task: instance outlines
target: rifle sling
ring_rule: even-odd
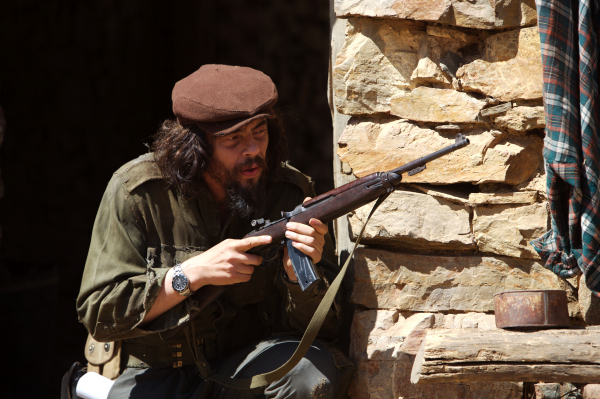
[[[289,360],[277,369],[270,372],[243,379],[232,378],[213,373],[210,369],[203,355],[197,352],[197,345],[192,345],[194,335],[191,327],[187,326],[185,330],[187,340],[194,357],[197,366],[203,378],[231,388],[245,390],[252,389],[268,385],[280,379],[293,369],[304,356],[312,344],[318,333],[324,321],[338,291],[354,252],[358,245],[366,226],[372,215],[382,202],[389,196],[390,192],[387,192],[378,198],[366,220],[357,238],[354,246],[344,265],[326,293],[314,314],[296,350]]]

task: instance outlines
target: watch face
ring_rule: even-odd
[[[187,287],[188,285],[188,281],[185,275],[178,274],[173,276],[172,285],[175,290],[179,292],[180,292],[184,291]]]

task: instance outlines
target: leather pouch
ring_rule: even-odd
[[[85,356],[88,362],[87,372],[92,371],[112,380],[116,379],[120,373],[121,341],[103,342],[96,341],[91,335],[88,335],[85,348]]]

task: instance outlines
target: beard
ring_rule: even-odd
[[[211,161],[206,173],[212,177],[215,181],[219,182],[225,191],[227,209],[236,213],[244,219],[248,219],[252,217],[258,217],[264,214],[265,207],[266,187],[266,178],[267,166],[265,160],[258,155],[253,158],[248,158],[235,166],[233,170],[229,170],[223,163],[213,158]],[[246,186],[242,185],[238,176],[244,168],[250,167],[253,165],[257,165],[263,168],[258,181],[248,181]]]

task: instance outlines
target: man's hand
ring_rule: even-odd
[[[211,248],[205,252],[186,261],[182,265],[182,269],[190,281],[190,289],[194,291],[205,285],[229,285],[237,283],[249,281],[254,270],[254,266],[259,266],[262,262],[262,257],[258,255],[245,253],[250,249],[257,246],[267,244],[271,242],[271,236],[258,236],[238,240],[232,239],[228,239]]]
[[[240,240],[228,239],[203,253],[187,260],[180,266],[189,280],[190,290],[195,291],[205,285],[227,285],[249,281],[256,265],[260,265],[263,257],[244,252],[253,247],[270,243],[272,239],[269,235],[245,238]],[[173,269],[169,269],[166,275],[155,302],[145,315],[141,325],[147,324],[185,299],[172,288]]]
[[[315,265],[321,260],[325,240],[325,236],[328,231],[328,226],[317,219],[311,218],[308,225],[292,222],[286,224],[287,230],[285,236],[293,241],[292,245],[299,250],[310,257]],[[289,257],[287,248],[285,247],[283,261],[284,268],[290,281],[297,281],[297,278],[293,270],[293,266]],[[306,202],[312,198],[308,197],[303,201]]]

